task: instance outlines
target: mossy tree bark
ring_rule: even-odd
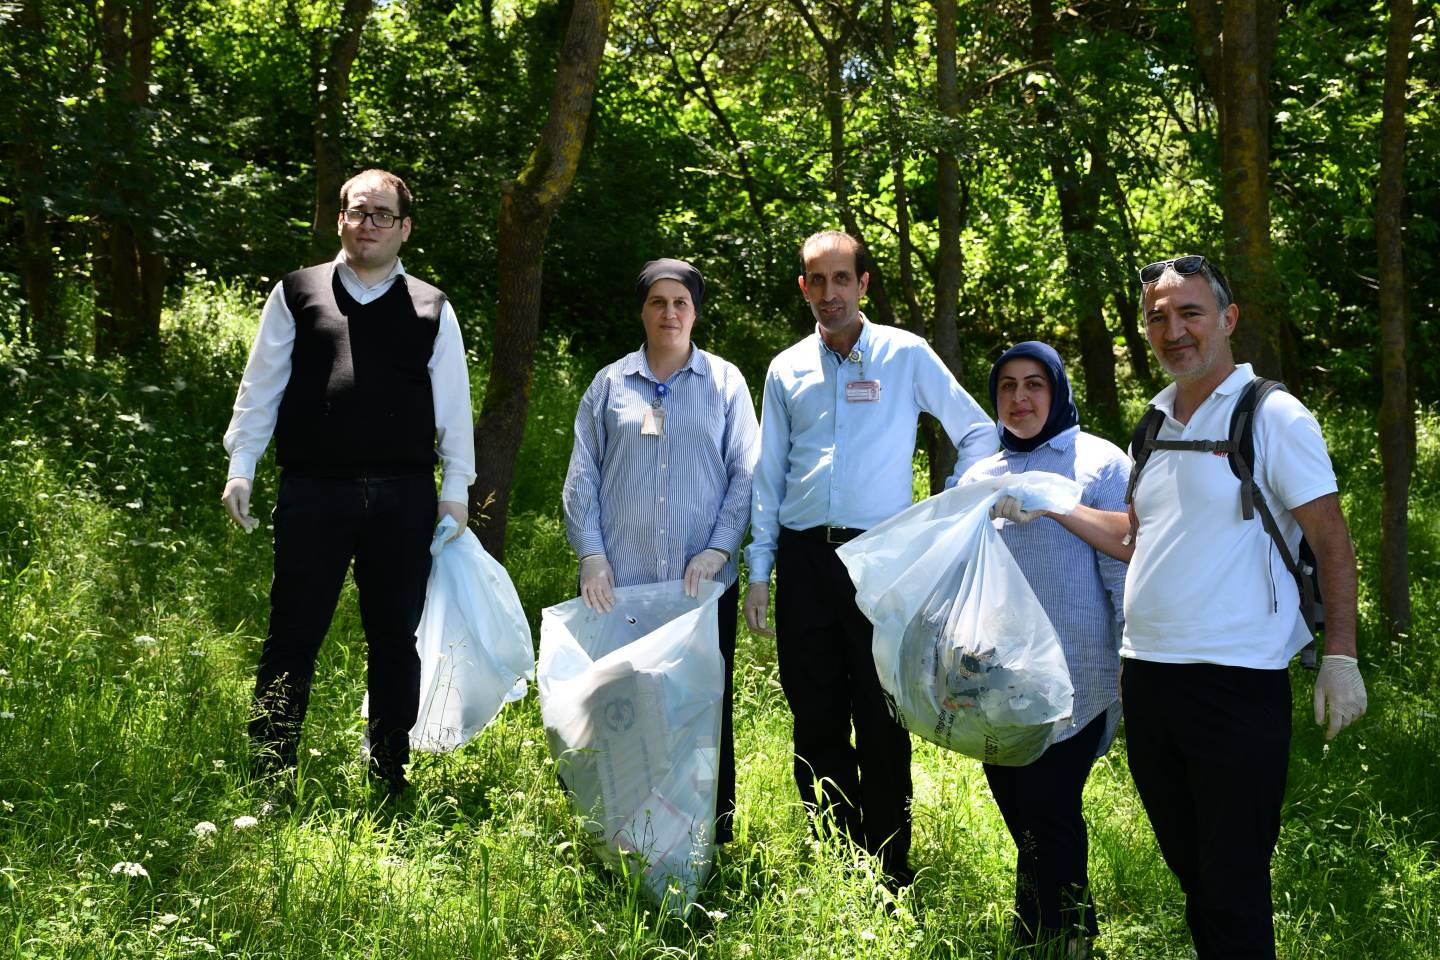
[[[570,187],[581,159],[612,8],[612,0],[575,0],[560,55],[554,86],[539,139],[519,176],[502,184],[498,234],[499,302],[494,332],[491,368],[480,415],[474,427],[478,476],[470,491],[470,515],[479,522],[482,512],[487,516],[478,529],[483,546],[498,559],[503,559],[508,504],[531,392],[535,345],[538,333],[545,239],[554,214]]]

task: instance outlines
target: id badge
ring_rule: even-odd
[[[665,412],[663,408],[651,406],[646,408],[643,418],[641,428],[641,436],[649,436],[664,437],[664,429]]]
[[[877,402],[880,397],[880,381],[871,379],[872,380],[856,380],[845,383],[845,397],[847,402]]]

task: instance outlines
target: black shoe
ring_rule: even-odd
[[[270,782],[264,799],[257,810],[257,818],[262,819],[286,815],[295,803],[296,794],[294,777],[292,770],[289,775],[276,775],[269,778]]]
[[[398,798],[408,789],[409,783],[406,778],[402,767],[383,769],[372,759],[368,772],[368,778],[372,791],[382,793],[388,798]]]

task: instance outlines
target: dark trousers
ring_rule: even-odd
[[[352,558],[368,652],[369,718],[368,731],[374,768],[382,777],[398,776],[409,757],[408,732],[418,712],[420,666],[415,633],[422,612],[431,561],[428,549],[435,523],[436,497],[433,477],[428,473],[395,477],[346,479],[282,476],[273,517],[275,562],[269,630],[260,655],[255,692],[256,712],[249,731],[260,755],[262,769],[277,770],[294,767],[318,652],[330,624]]]
[[[832,816],[840,828],[878,858],[890,878],[909,879],[908,856],[911,839],[911,745],[908,732],[892,717],[876,673],[872,653],[872,626],[855,605],[853,584],[831,545],[814,535],[781,528],[776,553],[776,621],[780,680],[794,718],[794,775],[803,802],[816,804],[819,783],[818,811]]]
[[[718,610],[719,646],[725,663],[725,673],[717,794],[716,821],[716,843],[729,843],[733,838],[733,819],[736,795],[736,777],[733,738],[733,675],[738,617],[739,587],[738,581],[721,595]]]
[[[1163,855],[1186,896],[1186,917],[1199,960],[1275,959],[1270,864],[1279,831],[1289,752],[1292,698],[1287,671],[1250,669],[1209,664],[1168,664],[1127,659],[1121,677],[1130,769]]]
[[[1017,915],[1017,939],[1024,943],[1044,942],[1058,936],[1083,932],[1093,937],[1099,932],[1088,886],[1088,835],[1082,812],[1082,792],[1106,725],[1106,716],[1102,713],[1069,739],[1052,745],[1033,763],[1020,767],[983,764],[986,778],[1017,849],[1015,907]]]

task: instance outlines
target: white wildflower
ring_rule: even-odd
[[[318,757],[322,756],[322,752],[319,749],[311,747],[308,750],[309,755],[313,757]]]
[[[129,877],[149,877],[148,872],[142,864],[128,861],[121,861],[112,866],[110,870],[111,875],[122,874]]]
[[[226,764],[223,759],[217,759],[212,761],[212,765],[215,770],[220,770],[224,768]]]
[[[246,830],[255,827],[258,823],[257,817],[249,815],[243,815],[236,818],[233,822],[234,828],[238,830]]]
[[[0,719],[7,720],[14,719],[16,715],[13,711],[0,711]]]
[[[157,644],[158,642],[155,637],[147,635],[142,635],[134,638],[132,642],[141,646],[151,646]]]
[[[859,938],[864,941],[872,941],[876,939],[876,935],[870,930],[866,929],[859,932]]]
[[[218,829],[214,823],[207,820],[203,820],[192,826],[192,832],[196,837],[204,838],[215,834]]]
[[[722,910],[717,909],[706,911],[710,919],[715,922],[720,922],[727,918],[728,914]]]
[[[180,919],[178,915],[171,913],[167,913],[157,918],[157,922],[163,926],[168,926],[174,923]]]
[[[7,800],[0,800],[0,804],[7,812],[11,812],[15,809],[15,805],[11,802]]]

